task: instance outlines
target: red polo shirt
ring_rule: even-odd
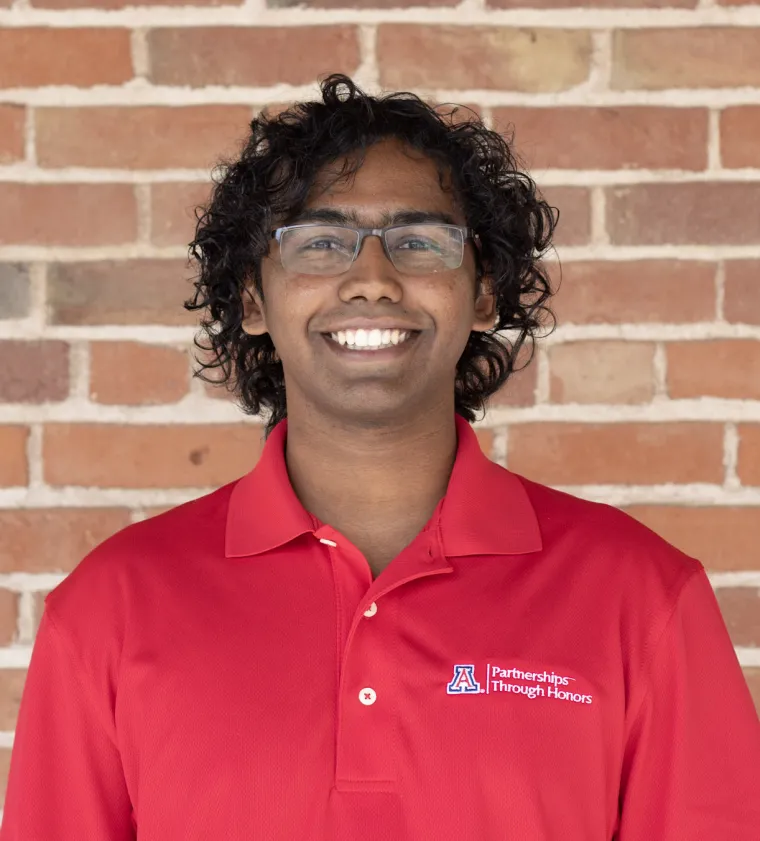
[[[423,531],[374,581],[364,556],[336,530],[315,520],[300,504],[288,480],[283,451],[287,421],[275,428],[255,469],[238,481],[157,517],[130,526],[101,544],[48,596],[21,701],[1,841],[462,841],[756,841],[760,836],[760,724],[704,568],[613,507],[581,500],[525,479],[494,464],[482,453],[470,425],[457,416],[458,454],[446,495]]]

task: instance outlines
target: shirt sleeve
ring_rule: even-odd
[[[124,777],[113,724],[93,695],[63,631],[57,627],[50,612],[46,606],[36,637],[22,695],[12,751],[0,837],[1,841],[131,841],[135,838],[131,805]]]
[[[620,797],[619,841],[757,841],[760,837],[760,722],[714,593],[703,567],[687,580],[654,651],[648,682],[630,720],[624,757]]]

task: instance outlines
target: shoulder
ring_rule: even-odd
[[[82,624],[84,616],[97,614],[107,620],[124,620],[129,609],[129,601],[139,596],[139,591],[149,585],[151,578],[164,576],[174,568],[192,561],[193,557],[223,554],[228,499],[237,480],[208,494],[121,529],[93,548],[77,565],[45,598],[45,609],[54,613],[58,625]]]
[[[651,586],[665,592],[677,591],[694,574],[704,569],[701,562],[683,552],[627,513],[609,504],[586,500],[532,481],[522,476],[518,476],[526,491],[536,514],[543,539],[545,552],[572,558],[576,565],[583,566],[596,576],[618,580],[619,584],[634,583],[638,586]]]

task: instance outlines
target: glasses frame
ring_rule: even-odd
[[[283,234],[289,230],[302,228],[333,227],[355,232],[359,235],[356,247],[350,263],[344,271],[333,274],[318,276],[337,276],[348,272],[359,255],[365,238],[369,236],[376,236],[380,238],[385,256],[398,272],[405,274],[410,274],[397,267],[390,254],[386,238],[387,232],[400,228],[429,226],[451,228],[459,230],[463,237],[462,259],[458,266],[438,272],[453,271],[461,267],[464,257],[464,244],[469,240],[476,241],[477,235],[472,228],[440,222],[429,222],[394,224],[379,228],[358,228],[327,222],[315,222],[280,227],[272,231],[271,236],[280,245]],[[280,264],[285,268],[282,258],[282,252],[280,252]]]

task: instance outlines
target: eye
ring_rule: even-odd
[[[433,251],[440,252],[441,248],[439,243],[434,240],[422,237],[416,236],[414,237],[408,237],[396,244],[395,249],[398,250]]]
[[[335,238],[319,237],[304,243],[300,246],[301,250],[345,250],[344,244],[339,240]]]

